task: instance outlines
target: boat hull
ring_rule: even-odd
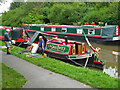
[[[61,61],[67,62],[67,63],[73,64],[73,65],[76,65],[76,66],[84,66],[86,62],[87,59],[87,57],[86,58],[81,58],[81,59],[71,59],[71,60],[68,57],[69,57],[69,55],[63,55],[63,54],[53,53],[53,52],[45,51],[46,54],[47,54],[47,56],[61,60]],[[92,66],[93,65],[94,55],[92,55],[91,57],[90,56],[88,60],[87,66]],[[74,62],[76,62],[75,64]],[[76,63],[78,63],[77,65]],[[72,61],[71,61],[72,60]],[[79,65],[80,64],[80,65]]]

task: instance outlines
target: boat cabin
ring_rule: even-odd
[[[85,54],[86,52],[86,48],[85,44],[80,42],[69,40],[66,39],[68,38],[62,39],[55,38],[49,41],[47,41],[46,48],[45,50],[47,51],[51,51],[51,52],[64,54],[69,55],[76,55]]]

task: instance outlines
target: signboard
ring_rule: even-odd
[[[46,48],[46,50],[48,50],[61,53],[67,53],[68,55],[70,48],[70,46],[66,46],[62,45],[51,44],[47,43]]]

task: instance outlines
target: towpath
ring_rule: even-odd
[[[89,86],[84,84],[70,78],[63,75],[58,74],[42,68],[30,63],[15,56],[11,55],[6,55],[6,53],[1,51],[0,49],[0,53],[2,53],[2,60],[0,62],[1,62],[12,68],[23,75],[28,81],[27,82],[24,86],[23,88],[92,88]]]

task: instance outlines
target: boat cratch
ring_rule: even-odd
[[[64,60],[67,62],[68,61],[69,61],[77,65],[83,66],[83,67],[95,65],[100,66],[98,67],[102,68],[104,64],[103,63],[102,61],[95,61],[94,58],[94,52],[86,50],[86,48],[85,43],[75,41],[69,40],[68,40],[66,36],[65,39],[54,38],[46,42],[46,45],[45,52],[48,56],[59,59]]]

